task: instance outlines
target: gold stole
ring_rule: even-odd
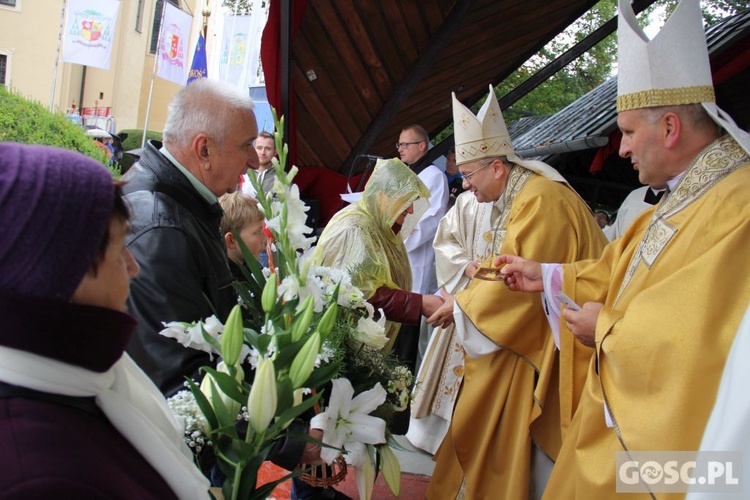
[[[600,261],[571,264],[564,267],[564,292],[579,302],[596,301],[606,304],[598,317],[596,331],[597,353],[591,364],[579,409],[547,487],[551,498],[607,498],[615,496],[615,451],[697,450],[713,404],[725,359],[750,296],[750,260],[746,259],[750,236],[750,157],[730,136],[719,139],[698,155],[674,190],[656,208],[639,217],[620,239],[609,245]],[[610,413],[614,428],[605,426],[604,404]]]

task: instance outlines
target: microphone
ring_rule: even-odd
[[[375,161],[379,159],[381,159],[384,157],[373,155],[361,154],[356,156],[358,157],[356,158],[365,158],[371,161]]]

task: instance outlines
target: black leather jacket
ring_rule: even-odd
[[[215,313],[223,323],[236,301],[225,245],[218,227],[222,212],[218,203],[211,205],[195,189],[181,171],[159,152],[162,143],[149,141],[139,162],[123,176],[125,197],[132,210],[131,229],[125,243],[141,267],[139,275],[132,280],[128,309],[140,322],[126,351],[167,397],[183,388],[184,376],[197,377],[199,367],[212,364],[207,353],[183,346],[172,339],[161,336],[162,322],[178,321],[189,322],[201,320]]]

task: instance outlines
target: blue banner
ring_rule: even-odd
[[[203,34],[200,34],[196,47],[190,70],[188,74],[187,85],[188,85],[195,80],[207,77],[207,63],[205,49],[205,40]]]

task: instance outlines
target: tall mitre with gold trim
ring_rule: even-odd
[[[456,164],[460,165],[488,158],[505,156],[511,162],[517,164],[549,179],[559,182],[567,183],[560,173],[545,162],[523,159],[516,155],[496,96],[493,87],[489,84],[489,94],[476,116],[452,94]]]
[[[750,152],[750,135],[738,127],[731,117],[717,106],[712,79],[705,33],[702,22],[702,15],[698,0],[682,0],[659,33],[651,41],[639,25],[629,0],[619,0],[618,33],[618,87],[617,112],[653,107],[683,105],[700,103],[715,122],[727,131],[746,151]]]

